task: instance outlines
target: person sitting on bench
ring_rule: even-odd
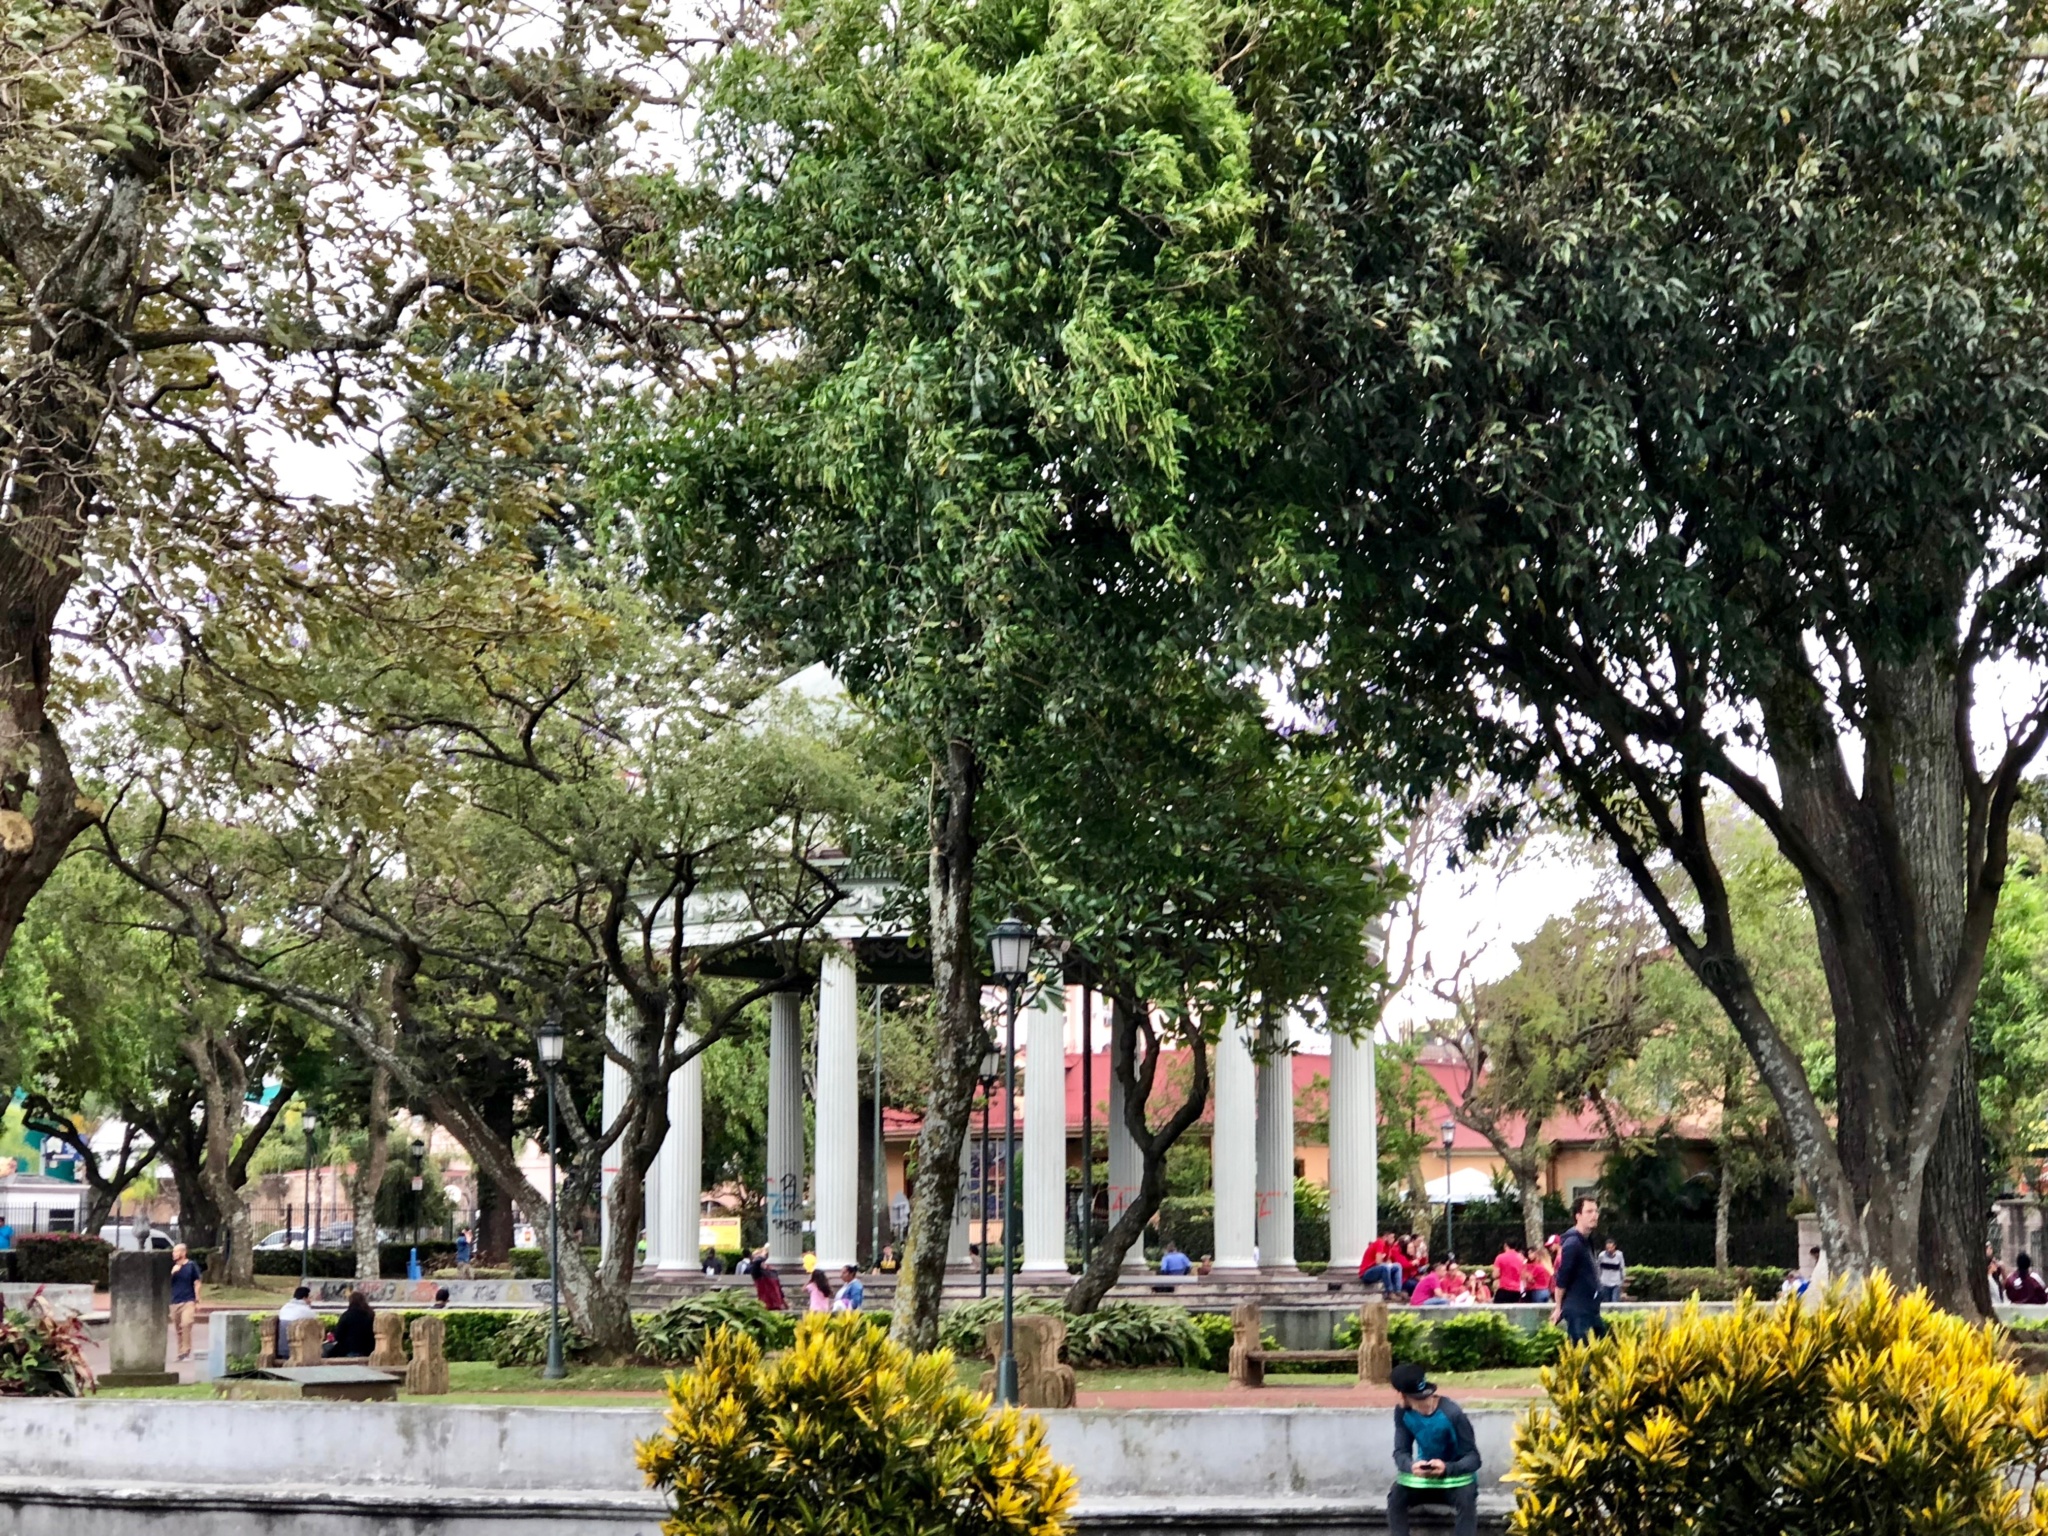
[[[1389,1536],[1409,1536],[1409,1510],[1418,1504],[1447,1507],[1453,1512],[1456,1536],[1477,1536],[1477,1474],[1482,1463],[1471,1423],[1459,1405],[1441,1396],[1422,1365],[1405,1363],[1393,1368],[1390,1379],[1403,1401],[1395,1410],[1394,1458],[1398,1474],[1387,1501]]]

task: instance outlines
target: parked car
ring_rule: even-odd
[[[99,1231],[100,1239],[119,1251],[141,1251],[143,1234],[129,1223],[103,1225]],[[175,1235],[165,1230],[153,1228],[147,1233],[149,1249],[153,1251],[169,1251],[176,1243]]]
[[[304,1231],[279,1229],[268,1233],[254,1245],[257,1250],[269,1251],[295,1249],[303,1245]]]

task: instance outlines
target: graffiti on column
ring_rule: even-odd
[[[802,1234],[801,1180],[795,1173],[785,1173],[780,1180],[767,1191],[767,1218],[769,1229],[773,1232],[785,1234]]]

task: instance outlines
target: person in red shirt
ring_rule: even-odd
[[[1552,1299],[1552,1271],[1541,1250],[1527,1255],[1524,1271],[1524,1295],[1527,1300],[1533,1302],[1544,1302]]]
[[[1377,1284],[1387,1296],[1403,1296],[1407,1288],[1406,1275],[1400,1262],[1401,1250],[1395,1234],[1386,1231],[1365,1250],[1360,1269],[1360,1281],[1369,1288]]]
[[[2022,1305],[2048,1305],[2048,1289],[2034,1270],[2029,1254],[2021,1253],[2017,1258],[2014,1270],[2004,1284],[2005,1298],[2012,1303]]]
[[[1444,1268],[1442,1262],[1432,1262],[1411,1293],[1409,1300],[1411,1306],[1448,1305],[1450,1301]]]
[[[1527,1299],[1525,1292],[1525,1263],[1520,1243],[1511,1238],[1505,1240],[1493,1266],[1496,1279],[1494,1299],[1504,1304],[1522,1302]]]

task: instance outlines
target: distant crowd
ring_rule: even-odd
[[[1367,1248],[1359,1269],[1362,1284],[1413,1306],[1472,1306],[1492,1304],[1556,1303],[1566,1288],[1559,1274],[1565,1263],[1564,1246],[1578,1228],[1548,1238],[1538,1246],[1510,1237],[1489,1265],[1465,1267],[1452,1258],[1433,1258],[1423,1237],[1386,1231]],[[1620,1302],[1626,1294],[1627,1258],[1614,1239],[1609,1238],[1589,1253],[1589,1285],[1601,1303]],[[1597,1206],[1588,1199],[1581,1204],[1597,1216]]]

